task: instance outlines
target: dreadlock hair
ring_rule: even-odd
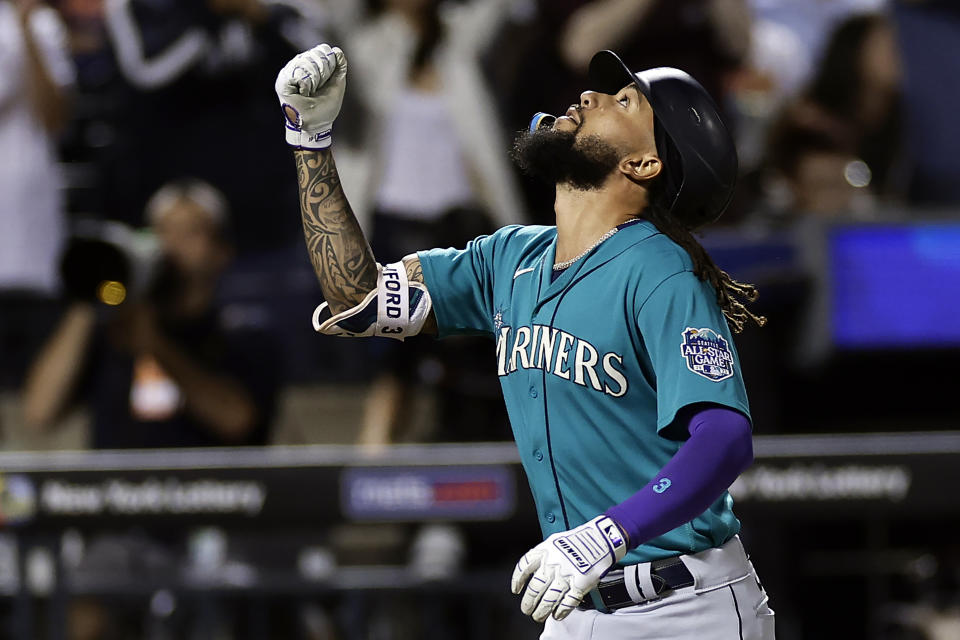
[[[661,179],[655,179],[648,189],[648,206],[641,216],[654,224],[656,228],[686,251],[692,260],[694,274],[702,281],[709,282],[715,290],[718,303],[733,333],[741,333],[749,320],[761,327],[767,323],[766,317],[757,315],[747,309],[746,304],[754,302],[759,294],[756,285],[736,281],[727,273],[719,268],[693,234],[679,219],[670,213],[670,204],[664,184]]]

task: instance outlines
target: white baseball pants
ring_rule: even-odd
[[[738,537],[734,537],[722,547],[681,557],[695,579],[695,585],[667,593],[659,599],[605,613],[594,610],[574,610],[563,622],[548,618],[540,640],[775,640],[774,612],[768,605],[768,599]],[[649,567],[639,566],[640,571],[649,571]]]

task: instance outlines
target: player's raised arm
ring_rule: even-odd
[[[286,120],[286,140],[295,150],[302,221],[308,252],[326,302],[314,313],[314,327],[324,334],[354,337],[380,335],[399,339],[422,332],[432,332],[435,325],[418,258],[412,254],[396,265],[378,265],[343,191],[331,148],[332,125],[341,108],[346,83],[347,61],[341,49],[322,44],[293,58],[279,73],[275,86]]]
[[[306,244],[313,267],[331,311],[337,313],[359,304],[370,291],[376,288],[378,269],[371,249],[342,190],[332,151],[328,148],[319,150],[299,149],[295,151],[302,221]]]

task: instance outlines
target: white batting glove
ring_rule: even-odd
[[[602,515],[574,529],[552,535],[524,555],[517,564],[514,571],[511,586],[513,593],[518,594],[524,591],[520,609],[539,623],[552,614],[555,619],[562,620],[579,605],[586,594],[598,585],[599,580],[627,553],[626,538],[616,523],[606,515]]]
[[[321,44],[292,58],[278,74],[275,86],[286,120],[286,142],[294,147],[308,149],[322,149],[330,146],[332,125],[340,110],[344,95],[348,60],[339,48]]]

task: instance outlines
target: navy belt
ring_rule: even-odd
[[[666,592],[694,585],[694,579],[688,568],[684,565],[680,557],[673,557],[651,562],[650,567],[651,578],[656,593],[640,602],[646,602],[658,599]],[[612,611],[641,603],[633,600],[628,593],[624,580],[624,573],[621,568],[610,572],[602,579],[595,590],[599,594],[599,598],[603,606],[599,610]],[[598,609],[591,591],[584,599],[579,608],[585,610]]]

